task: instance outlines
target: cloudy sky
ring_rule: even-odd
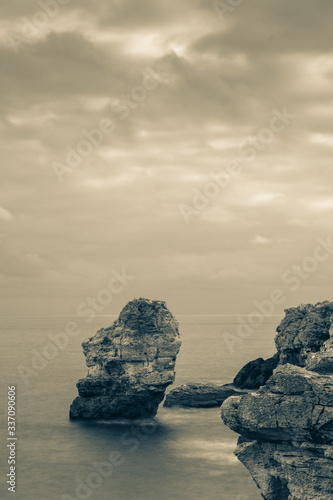
[[[106,287],[114,270],[136,277],[103,310],[103,314],[115,314],[131,298],[140,296],[165,300],[173,312],[180,314],[232,314],[252,312],[254,300],[264,301],[275,287],[283,291],[286,301],[273,312],[279,313],[284,307],[327,299],[332,300],[333,255],[316,263],[313,257],[319,238],[327,241],[332,233],[332,183],[333,42],[332,29],[333,3],[328,0],[234,0],[216,5],[211,0],[44,0],[3,0],[0,7],[1,164],[3,173],[0,204],[1,302],[0,315],[75,315],[77,304]],[[309,271],[291,291],[291,268],[304,264]],[[109,128],[91,144],[83,133],[102,126]]]

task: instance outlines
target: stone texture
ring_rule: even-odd
[[[265,385],[258,392],[241,396],[234,396],[225,401],[223,407],[223,420],[233,430],[248,438],[252,439],[276,441],[305,440],[325,443],[333,439],[333,377],[310,372],[305,369],[288,364],[277,368],[272,376]]]
[[[304,442],[276,443],[253,441],[246,441],[240,437],[236,453],[236,455],[249,471],[259,488],[264,499],[275,500],[333,500],[333,479],[332,466],[333,448],[329,446],[322,446]]]
[[[99,330],[95,336],[82,343],[88,369],[87,377],[78,381],[77,386],[79,395],[73,402],[70,409],[70,419],[81,419],[146,418],[155,416],[159,405],[164,397],[166,388],[174,382],[176,357],[179,351],[181,343],[177,322],[163,302],[144,299],[135,299],[127,304],[121,312],[118,319],[108,328]]]
[[[266,500],[333,500],[333,382],[332,319],[333,304],[326,302],[315,305],[301,306],[286,311],[286,316],[277,330],[276,342],[281,363],[275,370],[264,386],[255,393],[231,397],[222,404],[222,417],[226,425],[241,435],[235,454],[250,472]]]
[[[266,360],[259,358],[246,364],[237,374],[233,381],[234,386],[243,389],[257,389],[264,385],[271,376],[274,370],[277,366],[279,362],[279,356],[277,352],[274,356]]]
[[[276,346],[280,357],[280,364],[291,363],[300,366],[305,366],[307,357],[311,353],[318,352],[325,342],[330,338],[331,318],[333,314],[333,303],[327,301],[313,305],[302,305],[298,307],[285,310],[285,317],[277,329],[277,335],[275,339]]]
[[[316,353],[309,353],[306,359],[306,368],[309,370],[325,374],[333,373],[333,338],[326,341],[320,351]]]
[[[227,385],[208,384],[190,383],[181,386],[172,390],[166,397],[164,404],[165,407],[199,408],[208,408],[221,406],[224,400],[235,394],[245,394],[236,390],[235,390],[231,384]]]

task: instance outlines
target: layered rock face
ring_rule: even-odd
[[[118,319],[108,328],[99,330],[96,335],[82,344],[88,368],[88,373],[87,377],[78,381],[77,385],[79,396],[73,402],[70,409],[70,419],[81,419],[147,418],[155,416],[159,405],[164,397],[166,388],[173,383],[175,376],[175,363],[181,344],[177,322],[163,302],[144,299],[137,299],[128,303],[121,312]]]
[[[222,404],[222,417],[226,425],[241,435],[236,452],[237,456],[250,472],[266,500],[333,500],[333,332],[332,325],[333,303],[326,302],[315,305],[301,306],[286,311],[286,316],[277,330],[276,344],[279,352],[280,363],[266,383],[258,392],[239,397],[234,395]]]

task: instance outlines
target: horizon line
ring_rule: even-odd
[[[16,318],[64,318],[68,317],[73,318],[84,319],[84,317],[79,317],[76,315],[53,315],[49,316],[35,315],[0,315],[0,318],[7,318],[11,317]],[[214,316],[216,317],[221,316],[226,317],[243,316],[247,316],[252,313],[246,313],[224,314],[180,314],[174,313],[173,316]],[[120,314],[110,314],[106,315],[95,315],[95,317],[108,317],[117,316]],[[284,314],[283,312],[275,314],[271,314],[266,318],[273,316],[280,316]]]

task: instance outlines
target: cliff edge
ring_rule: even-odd
[[[250,472],[265,500],[333,500],[333,316],[333,303],[325,302],[314,305],[304,305],[286,310],[285,318],[277,329],[276,344],[279,356],[279,364],[265,385],[256,392],[242,396],[232,396],[222,404],[222,418],[225,424],[237,433],[241,434],[235,454]]]

